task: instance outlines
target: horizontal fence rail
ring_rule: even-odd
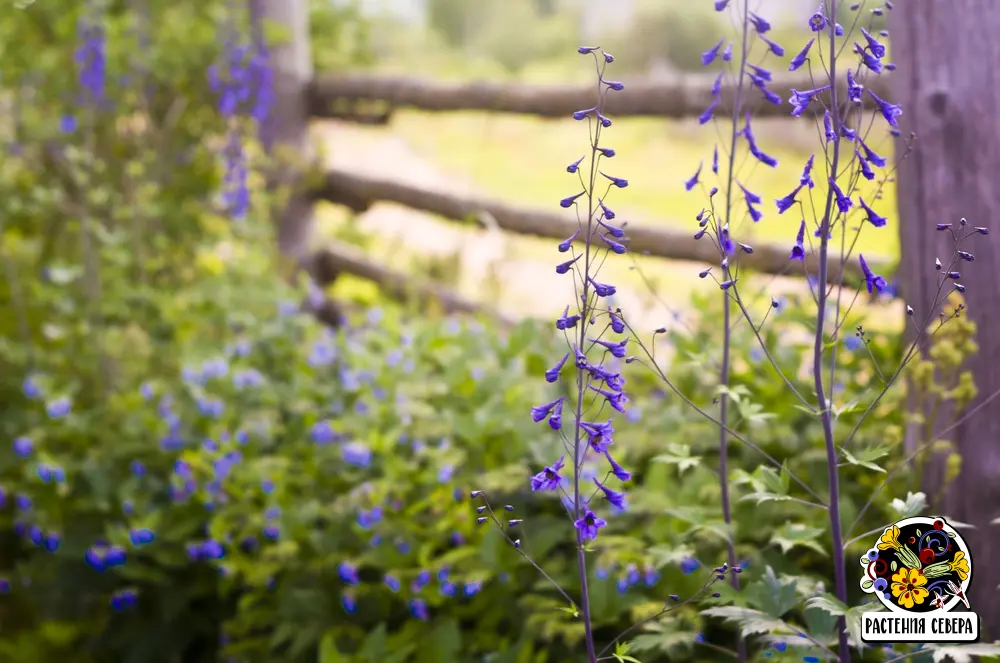
[[[531,115],[548,118],[569,117],[573,112],[594,106],[594,84],[530,85],[514,82],[449,82],[394,76],[356,74],[352,75],[325,75],[315,78],[309,90],[311,116],[322,118],[365,118],[366,124],[386,123],[393,109],[402,108],[441,112],[471,110]],[[712,102],[711,88],[716,76],[712,74],[691,74],[667,81],[626,81],[625,90],[607,94],[604,109],[611,116],[651,116],[673,118],[690,118],[699,116]],[[767,87],[781,97],[782,103],[778,105],[767,102],[759,91],[752,91],[750,105],[755,117],[788,116],[793,108],[788,102],[793,90],[805,91],[818,87],[809,76],[784,75],[775,77]],[[889,97],[887,80],[873,75],[866,82],[879,97]],[[721,103],[716,113],[724,114],[734,96],[732,83],[723,86]],[[822,113],[829,96],[821,93],[809,107],[808,113]],[[846,79],[839,79],[839,99],[846,99]],[[863,94],[863,103],[870,109],[875,108],[871,98]],[[377,110],[361,110],[358,106],[376,104]]]
[[[430,213],[455,221],[468,222],[489,215],[500,229],[513,233],[553,239],[561,241],[578,230],[579,222],[571,215],[518,206],[485,197],[434,190],[388,179],[363,175],[341,169],[327,169],[323,185],[315,191],[316,198],[347,206],[356,212],[364,212],[377,202],[389,202]],[[718,252],[709,239],[695,240],[693,234],[629,222],[625,227],[628,247],[632,253],[715,265],[719,260]],[[790,246],[756,243],[752,254],[740,254],[732,260],[754,271],[773,275],[802,276],[801,264],[789,260]],[[840,261],[831,256],[829,272],[830,283],[838,283],[840,276]],[[863,272],[857,259],[849,259],[846,265],[846,273],[861,279]],[[874,270],[889,265],[890,260],[873,256],[866,258]],[[815,255],[808,255],[805,264],[810,273],[816,273]]]

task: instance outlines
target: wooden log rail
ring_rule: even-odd
[[[514,82],[449,82],[394,76],[356,74],[352,75],[323,75],[314,79],[309,90],[310,115],[321,118],[366,117],[370,123],[387,122],[393,109],[402,108],[441,112],[470,110],[524,114],[547,118],[568,118],[574,111],[594,106],[594,84],[532,85]],[[610,116],[651,116],[671,118],[690,118],[699,116],[712,102],[711,89],[716,74],[691,74],[669,81],[627,81],[624,91],[608,93],[604,110]],[[768,87],[782,99],[781,106],[767,102],[759,91],[751,89],[748,103],[755,116],[788,117],[792,107],[788,102],[793,89],[801,91],[818,87],[808,76],[777,75]],[[881,98],[891,98],[887,79],[871,75],[865,82]],[[723,86],[722,100],[717,112],[723,116],[734,95],[732,83]],[[846,78],[839,81],[839,99],[846,99]],[[822,113],[824,106],[816,100],[809,107],[809,112]],[[863,95],[866,108],[874,108],[869,95]],[[822,93],[817,99],[827,103],[829,97]],[[367,105],[376,109],[363,109]]]
[[[578,222],[573,215],[522,207],[483,197],[431,190],[392,180],[362,175],[341,169],[328,169],[324,183],[315,193],[317,198],[346,206],[357,212],[363,212],[377,202],[390,202],[437,215],[455,221],[466,222],[486,214],[492,218],[500,229],[514,233],[558,240],[564,240],[578,229]],[[629,222],[625,228],[627,243],[631,252],[669,259],[711,264],[718,263],[718,253],[709,239],[695,240],[692,232],[685,232]],[[791,263],[789,257],[790,247],[755,242],[753,254],[739,254],[738,259],[742,266],[758,272],[775,275],[802,276],[800,263]],[[839,281],[840,259],[831,257],[829,271],[831,284]],[[847,274],[857,278],[863,277],[860,265],[856,259],[850,259],[846,266]],[[869,255],[866,260],[874,270],[884,269],[892,261]],[[816,256],[811,254],[806,258],[806,266],[810,273],[816,274]]]

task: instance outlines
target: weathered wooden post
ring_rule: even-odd
[[[267,44],[274,70],[274,105],[261,130],[264,147],[279,161],[269,182],[271,190],[288,190],[288,197],[275,212],[279,247],[283,254],[296,261],[304,260],[313,223],[312,202],[303,177],[312,162],[315,152],[310,144],[308,126],[309,115],[308,92],[313,75],[309,33],[309,0],[249,0],[255,41],[262,45],[268,24],[281,29],[284,34],[281,40]]]
[[[912,0],[889,14],[893,58],[902,75],[892,76],[893,102],[903,104],[900,126],[904,140],[912,131],[917,137],[913,152],[898,164],[902,295],[922,318],[934,301],[939,275],[933,267],[936,256],[946,263],[953,251],[950,233],[935,232],[935,223],[956,223],[964,216],[972,226],[990,226],[991,234],[964,248],[975,254],[975,261],[960,264],[969,316],[977,324],[979,350],[971,366],[979,395],[967,408],[968,412],[1000,389],[1000,225],[997,221],[1000,204],[1000,112],[1000,74],[998,70],[1000,17],[992,0]],[[1000,567],[993,563],[1000,555],[1000,525],[992,523],[1000,517],[1000,406],[995,402],[982,408],[948,435],[962,457],[961,471],[934,509],[976,527],[965,534],[975,564],[970,595],[973,608],[982,618],[985,639],[1000,637]],[[936,495],[942,475],[941,467],[928,467],[926,493]],[[951,422],[943,421],[937,425],[938,431]]]

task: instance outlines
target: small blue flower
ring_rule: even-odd
[[[58,419],[67,416],[71,409],[71,400],[67,397],[61,397],[47,404],[47,408],[46,408],[48,416],[53,419]]]
[[[341,604],[344,610],[349,614],[354,614],[357,610],[358,607],[357,602],[353,594],[349,592],[344,592],[341,597]]]
[[[859,254],[859,261],[865,278],[867,290],[869,294],[873,294],[873,292],[882,292],[886,287],[886,281],[882,276],[876,275],[870,269],[862,254]]]
[[[700,562],[693,558],[688,557],[681,560],[680,567],[683,574],[688,575],[695,572],[700,566]]]
[[[18,436],[13,442],[13,451],[18,457],[25,458],[31,455],[34,446],[31,439],[25,436]]]
[[[368,467],[372,459],[372,453],[370,449],[361,443],[351,442],[342,446],[342,455],[343,459],[347,464],[359,467]]]
[[[408,603],[411,614],[415,618],[422,621],[429,621],[429,610],[426,601],[419,599],[411,599]]]
[[[65,134],[70,134],[75,132],[78,127],[78,123],[77,118],[73,115],[65,115],[60,118],[59,127],[61,132]]]
[[[155,535],[149,528],[138,528],[130,531],[129,536],[131,544],[136,547],[150,543],[155,540]]]

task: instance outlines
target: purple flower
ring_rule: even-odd
[[[882,276],[876,275],[871,271],[862,254],[859,254],[859,261],[865,278],[867,290],[870,295],[876,292],[882,292],[886,287],[886,281]]]
[[[802,67],[805,63],[812,45],[815,41],[815,38],[809,40],[802,50],[792,58],[789,67],[789,71],[795,71]]]
[[[883,227],[886,225],[887,221],[886,217],[881,216],[869,207],[863,199],[859,195],[859,204],[864,210],[867,216],[867,220],[875,227]]]
[[[568,173],[574,173],[578,172],[579,166],[585,157],[583,156],[574,162],[569,165],[566,169]]]
[[[775,55],[779,57],[784,56],[785,52],[784,48],[778,44],[766,38],[767,37],[760,36],[760,39],[765,42],[768,46],[770,51]]]
[[[856,41],[854,44],[856,52],[860,55],[862,62],[868,69],[877,74],[881,72],[883,66],[880,60],[875,57],[859,44]]]
[[[754,222],[758,222],[763,216],[762,212],[755,208],[754,205],[763,203],[760,196],[746,189],[741,183],[737,182],[737,184],[744,194],[744,198],[749,212]]]
[[[703,65],[709,65],[717,58],[725,40],[721,38],[717,43],[704,53],[702,54],[701,59]]]
[[[848,69],[847,74],[848,96],[851,102],[857,104],[863,103],[861,97],[864,89],[862,85],[858,84],[851,69]]]
[[[622,510],[626,509],[627,505],[625,499],[626,497],[624,493],[615,491],[609,488],[594,478],[593,481],[604,494],[606,499],[615,507]]]
[[[695,572],[700,566],[700,562],[692,557],[687,557],[681,560],[680,567],[683,574],[688,575]]]
[[[753,12],[749,12],[749,18],[750,22],[758,33],[759,34],[763,34],[767,32],[771,29],[771,24]]]
[[[886,53],[885,47],[867,31],[864,27],[860,27],[860,31],[866,40],[868,45],[868,48],[874,57],[880,59],[884,57]]]
[[[552,383],[558,381],[559,375],[562,368],[570,356],[568,351],[559,362],[545,372],[545,378],[547,382]]]
[[[801,189],[803,185],[799,184],[791,193],[780,199],[775,199],[779,214],[783,213],[793,206],[796,201],[795,198]]]
[[[804,91],[799,91],[795,89],[791,89],[792,95],[788,101],[793,107],[792,116],[800,116],[812,100],[814,96],[829,89],[830,84],[813,89]]]
[[[531,411],[532,420],[537,423],[542,421],[548,418],[550,427],[555,430],[561,429],[561,416],[562,408],[565,397],[561,397],[552,401],[532,408]]]
[[[823,121],[824,125],[824,133],[827,142],[832,142],[837,140],[837,134],[833,131],[831,115],[828,110],[824,112],[824,117]]]
[[[352,442],[342,446],[342,457],[345,463],[358,467],[368,467],[372,459],[372,452],[368,447],[360,443]]]
[[[855,154],[858,159],[860,171],[863,177],[870,181],[875,180],[875,173],[870,167],[869,163],[855,148]]]
[[[573,523],[584,541],[593,540],[598,536],[598,531],[607,524],[605,520],[599,517],[589,508],[585,508],[584,515]]]
[[[895,119],[902,114],[902,110],[901,106],[893,104],[881,99],[870,89],[868,91],[869,95],[876,104],[879,110],[890,126],[894,127],[898,127],[898,121]]]
[[[699,182],[699,176],[702,169],[703,163],[699,163],[699,165],[696,171],[692,177],[686,181],[684,186],[687,191],[691,191]]]
[[[811,189],[814,188],[814,183],[811,177],[811,172],[814,162],[814,155],[811,155],[808,159],[804,167],[800,180],[800,184],[807,186]]]
[[[827,19],[823,13],[821,8],[810,17],[808,22],[810,30],[814,32],[821,32],[827,25]]]
[[[699,124],[704,125],[712,119],[715,110],[720,103],[719,97],[715,97],[707,108],[699,115],[698,120]]]
[[[412,617],[421,621],[429,621],[429,610],[426,601],[419,599],[411,599],[408,604]]]
[[[628,186],[628,182],[626,179],[610,176],[600,171],[599,171],[601,175],[611,181],[613,185],[619,188],[625,188]]]
[[[796,237],[796,243],[791,251],[790,260],[796,260],[800,261],[804,260],[805,254],[804,246],[805,230],[805,220],[802,220]]]
[[[33,443],[31,439],[25,436],[18,436],[13,442],[13,452],[19,457],[24,458],[29,457],[33,450]]]
[[[562,480],[562,476],[558,473],[564,466],[564,455],[553,464],[544,468],[531,478],[531,487],[532,491],[553,491],[557,490]]]
[[[883,168],[888,164],[886,158],[879,155],[869,148],[869,147],[863,140],[859,139],[858,141],[865,153],[865,158],[878,167]]]
[[[564,208],[568,208],[572,206],[575,202],[575,201],[586,193],[586,191],[582,191],[577,194],[564,198],[560,202],[560,206]]]
[[[718,174],[719,170],[718,147],[716,144],[713,149],[712,169],[713,173]]]
[[[837,207],[841,213],[847,213],[853,205],[852,201],[849,196],[846,195],[839,186],[834,178],[830,178],[829,183],[835,194]]]

